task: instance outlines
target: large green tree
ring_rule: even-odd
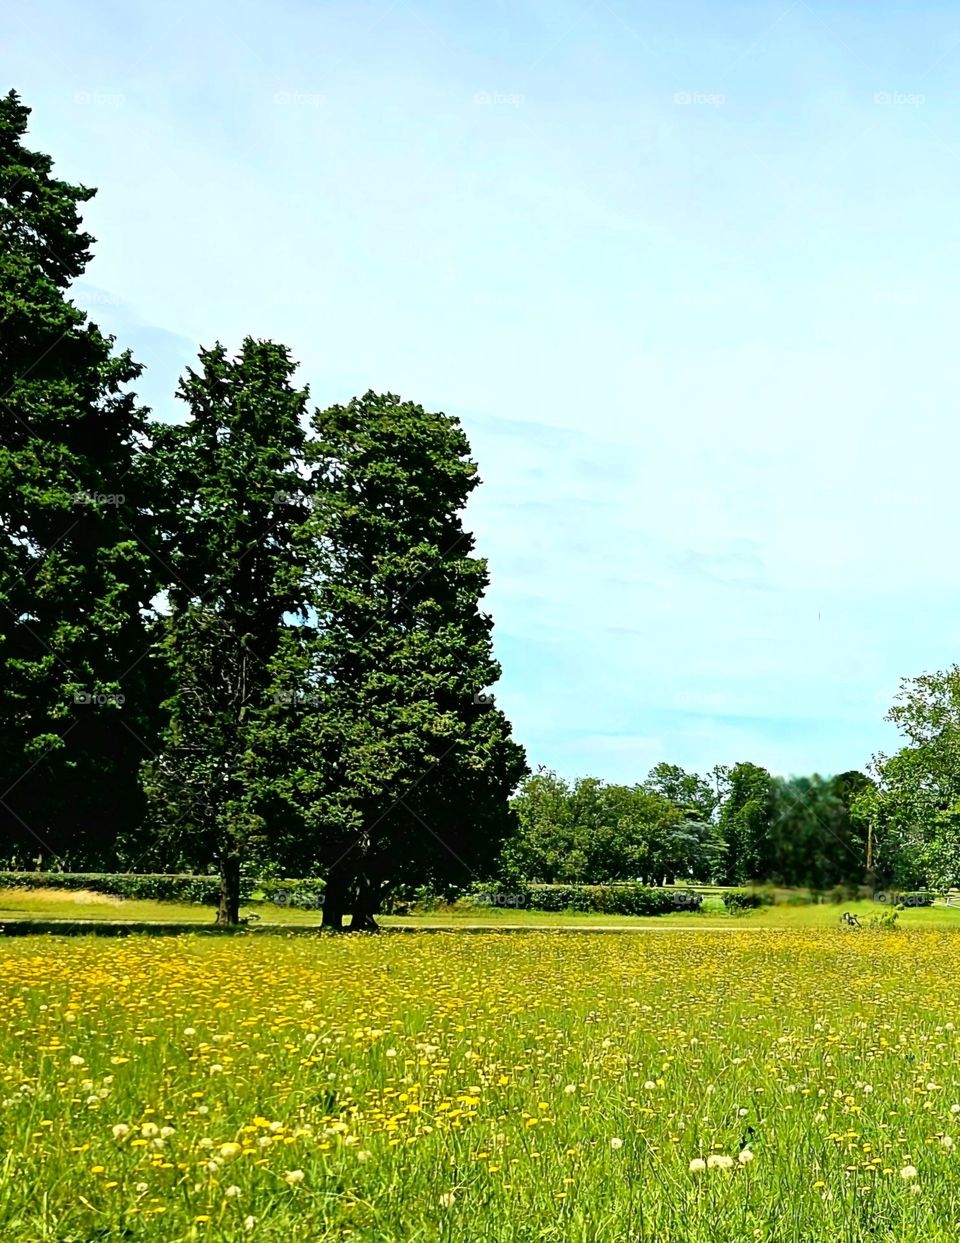
[[[902,887],[930,886],[941,890],[960,884],[960,666],[955,665],[946,670],[903,680],[896,702],[885,717],[906,736],[906,745],[892,755],[877,754],[870,769],[876,785],[862,791],[854,803],[854,812],[872,837],[873,859],[880,884]]]
[[[172,683],[160,756],[146,768],[146,783],[154,810],[152,821],[161,848],[183,862],[203,866],[215,861],[222,877],[219,923],[237,923],[242,864],[267,861],[290,830],[293,812],[285,800],[287,777],[274,746],[279,684],[283,684],[290,629],[306,619],[299,530],[310,504],[301,470],[307,393],[291,384],[295,366],[284,346],[247,338],[235,359],[220,345],[201,352],[199,370],[189,370],[177,393],[189,407],[186,423],[157,427],[149,466],[166,501],[159,512],[169,609],[159,647]]]
[[[315,494],[313,512],[304,532],[311,563],[311,614],[315,625],[301,684],[290,691],[302,701],[291,742],[304,776],[303,797],[312,856],[326,873],[324,922],[338,929],[348,914],[353,928],[372,927],[384,895],[395,885],[460,882],[488,875],[513,822],[508,800],[526,768],[522,749],[511,739],[509,723],[487,694],[501,673],[492,651],[492,619],[479,605],[489,577],[461,518],[466,501],[480,481],[459,421],[388,394],[371,393],[316,414],[308,451]]]
[[[137,767],[151,745],[153,692],[146,663],[148,607],[157,587],[148,499],[138,461],[147,416],[128,388],[141,371],[128,352],[121,353],[68,297],[69,285],[86,269],[93,238],[82,229],[80,209],[95,191],[55,178],[50,158],[23,145],[30,112],[12,92],[0,101],[0,687],[0,837],[4,856],[56,858],[74,867],[114,862],[118,836],[136,829],[143,813]]]

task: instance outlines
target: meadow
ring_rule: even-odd
[[[757,1241],[954,1240],[960,1230],[960,1069],[956,1024],[960,940],[949,932],[908,928],[890,933],[734,928],[726,931],[602,936],[579,934],[311,937],[21,938],[0,942],[0,1238],[6,1243],[90,1243],[94,1240],[303,1240],[615,1243],[628,1240]]]

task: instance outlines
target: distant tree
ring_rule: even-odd
[[[726,794],[720,811],[719,828],[726,844],[727,883],[740,884],[750,881],[766,879],[772,871],[774,854],[772,828],[776,815],[773,780],[767,769],[748,762],[742,762],[733,766],[726,775]]]
[[[158,647],[173,683],[159,757],[145,767],[145,784],[152,801],[154,831],[166,849],[202,867],[215,861],[221,877],[220,924],[238,922],[241,866],[272,856],[275,839],[290,831],[277,821],[277,804],[286,801],[288,780],[276,757],[277,701],[286,677],[282,659],[291,649],[286,632],[299,619],[306,621],[300,528],[310,507],[302,472],[306,391],[291,386],[295,366],[284,346],[246,338],[235,360],[219,345],[201,352],[199,371],[188,370],[177,392],[190,411],[186,423],[156,427],[150,464],[158,490],[166,499],[160,514],[169,611]]]
[[[509,722],[487,693],[501,674],[491,648],[492,619],[479,606],[488,581],[486,562],[472,555],[475,541],[462,525],[463,508],[479,481],[465,434],[456,419],[386,394],[368,394],[315,415],[309,451],[316,502],[304,535],[310,558],[310,608],[317,621],[305,655],[304,678],[316,691],[303,709],[304,737],[323,764],[302,760],[304,808],[314,855],[326,875],[324,923],[338,929],[348,914],[353,928],[372,927],[384,896],[395,886],[462,882],[490,873],[514,821],[508,800],[526,770],[523,751],[511,738]]]
[[[0,571],[0,838],[14,855],[85,866],[115,864],[118,837],[137,828],[144,814],[137,769],[152,743],[154,690],[144,658],[148,648],[147,613],[157,586],[148,498],[138,464],[147,418],[128,388],[141,371],[128,352],[114,353],[114,339],[103,335],[70,300],[66,291],[88,264],[93,238],[81,228],[80,208],[95,192],[53,177],[51,158],[24,147],[29,111],[12,91],[0,102]]]
[[[654,766],[648,775],[644,784],[649,789],[663,796],[686,814],[699,821],[709,821],[714,815],[718,802],[717,790],[710,781],[696,773],[688,773],[680,766],[662,762]]]
[[[533,882],[553,882],[569,865],[574,846],[573,824],[570,801],[571,788],[568,782],[543,765],[523,779],[511,805],[516,817],[516,831],[505,842],[500,863],[501,868],[510,876]],[[582,875],[587,861],[581,858],[573,865],[576,876]]]

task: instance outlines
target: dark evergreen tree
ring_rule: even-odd
[[[297,533],[310,503],[301,473],[306,393],[290,384],[295,367],[283,346],[247,338],[235,360],[220,345],[201,352],[199,371],[189,370],[178,391],[190,410],[186,423],[157,428],[150,466],[166,501],[160,514],[170,610],[160,647],[173,684],[160,757],[145,769],[156,835],[168,851],[198,867],[216,863],[221,875],[220,923],[238,922],[241,866],[267,860],[288,826],[278,821],[279,790],[286,779],[269,745],[277,706],[276,661],[286,647],[286,630],[304,615]]]
[[[522,749],[511,739],[509,723],[487,694],[501,672],[492,654],[491,619],[478,606],[488,580],[486,562],[471,555],[475,541],[462,525],[462,510],[479,481],[460,422],[390,395],[368,394],[315,415],[309,452],[316,491],[314,512],[308,525],[315,633],[310,641],[306,704],[302,715],[314,760],[307,811],[316,856],[327,876],[324,922],[338,929],[349,913],[353,927],[370,927],[388,889],[401,885],[442,884],[489,875],[513,820],[508,800],[526,768]]]
[[[141,371],[128,352],[114,353],[114,338],[104,336],[68,298],[67,290],[88,264],[93,238],[82,230],[80,208],[95,192],[53,177],[51,158],[24,147],[29,111],[12,92],[0,101],[0,696],[0,857],[57,859],[73,866],[107,865],[115,859],[118,835],[132,833],[143,815],[137,768],[149,750],[154,727],[145,618],[158,581],[151,558],[152,522],[137,455],[143,441],[146,414],[127,387]]]

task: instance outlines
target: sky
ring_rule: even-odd
[[[57,175],[99,188],[84,217],[97,254],[73,297],[147,368],[138,390],[160,418],[178,417],[175,382],[200,347],[254,335],[287,343],[319,407],[377,388],[461,418],[483,477],[466,516],[492,576],[487,598],[503,677],[494,689],[533,765],[634,783],[661,759],[698,770],[749,759],[783,775],[861,768],[899,741],[883,718],[903,677],[950,666],[960,654],[960,588],[955,547],[960,354],[957,350],[960,153],[960,13],[953,4],[914,2],[630,3],[624,0],[459,0],[63,3],[10,6],[0,24],[3,77],[33,109],[29,145],[54,155]]]

